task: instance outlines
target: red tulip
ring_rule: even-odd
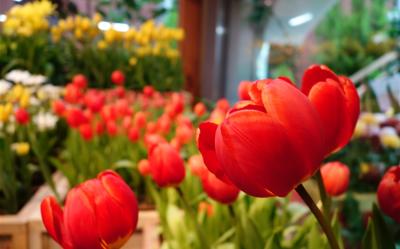
[[[97,121],[99,122],[96,122],[95,126],[95,130],[97,135],[101,135],[103,134],[105,130],[105,126],[103,122],[101,121]]]
[[[138,217],[138,207],[135,195],[119,175],[112,171],[108,170],[99,174],[97,178],[89,180],[72,189],[68,194],[66,200],[64,210],[59,206],[54,197],[48,197],[43,200],[41,206],[42,219],[45,226],[51,237],[61,245],[64,249],[84,249],[121,248],[133,233],[136,228]]]
[[[106,126],[107,132],[109,136],[116,136],[118,133],[118,128],[116,122],[112,120],[111,120],[107,122],[106,121]]]
[[[63,116],[64,114],[66,109],[65,104],[63,101],[59,100],[56,100],[52,102],[52,111],[59,116]]]
[[[251,100],[237,103],[220,124],[205,122],[200,125],[200,132],[198,140],[198,145],[205,163],[209,170],[222,180],[228,183],[232,183],[241,190],[251,195],[260,197],[273,196],[285,196],[302,182],[314,174],[318,170],[323,159],[332,148],[336,148],[336,140],[329,140],[332,132],[340,136],[345,133],[351,133],[353,128],[349,126],[349,130],[335,129],[323,120],[326,111],[318,105],[322,104],[332,110],[341,107],[345,103],[358,101],[358,95],[351,101],[346,99],[344,91],[340,92],[343,96],[333,96],[330,102],[312,102],[314,94],[310,94],[310,99],[300,91],[286,77],[273,80],[269,79],[254,82],[251,86],[249,92]],[[351,116],[358,116],[358,111],[353,109],[354,105],[345,105]],[[355,90],[353,85],[343,81],[346,89]],[[315,84],[321,88],[321,96],[325,87],[330,89],[330,84],[325,85]],[[310,93],[316,92],[314,88]],[[331,121],[336,124],[336,119]],[[347,142],[341,139],[341,143]]]
[[[203,116],[206,112],[207,110],[205,104],[201,102],[200,102],[195,105],[193,110],[197,117],[199,117]]]
[[[72,80],[72,84],[79,88],[86,88],[87,86],[87,79],[84,75],[80,74],[78,74],[74,76]]]
[[[379,205],[382,211],[387,215],[394,219],[398,223],[400,223],[400,166],[391,166],[385,174],[382,179],[378,187],[377,194]]]
[[[104,93],[96,90],[90,90],[85,94],[84,98],[84,102],[87,107],[93,112],[96,113],[100,111],[103,107],[105,103],[105,97]]]
[[[134,119],[134,125],[140,129],[141,128],[145,127],[146,125],[146,114],[144,112],[140,111],[139,111],[135,114]]]
[[[146,133],[144,137],[144,142],[146,146],[146,147],[150,152],[152,148],[153,148],[158,144],[166,142],[165,138],[161,136],[158,134],[154,134]]]
[[[29,121],[30,120],[30,116],[28,112],[24,109],[22,108],[20,108],[16,110],[14,116],[15,114],[15,118],[18,124],[23,125],[27,124]]]
[[[211,198],[214,200],[224,204],[230,204],[234,202],[237,198],[239,194],[239,189],[233,185],[220,180],[212,173],[208,171],[207,172],[207,173],[203,175],[201,179],[204,192]]]
[[[65,88],[65,93],[64,98],[66,102],[70,103],[75,104],[81,101],[83,94],[82,90],[73,84],[67,84]]]
[[[350,171],[347,165],[343,164],[339,162],[332,162],[324,164],[321,168],[321,173],[322,177],[327,193],[331,196],[338,196],[344,193],[348,189],[350,178]]]
[[[158,186],[163,187],[178,185],[182,182],[185,176],[185,171],[184,162],[177,151],[173,147],[167,143],[160,143],[154,147],[151,151],[149,156],[149,160],[152,178],[156,182]]]
[[[87,124],[83,124],[79,127],[79,131],[81,136],[84,140],[88,141],[92,139],[94,135],[93,130],[90,123],[85,123]]]
[[[238,87],[238,95],[240,100],[250,100],[249,90],[252,82],[248,81],[241,81]]]
[[[111,80],[114,84],[119,85],[123,85],[125,81],[125,75],[120,70],[116,70],[112,72],[111,76]]]
[[[128,138],[132,143],[133,141],[133,143],[138,141],[139,137],[139,131],[136,127],[132,126],[128,131]]]
[[[157,120],[157,131],[163,134],[168,134],[170,132],[171,124],[171,120],[169,116],[164,114]]]
[[[72,108],[67,111],[67,113],[66,120],[70,127],[75,128],[77,128],[88,121],[81,109],[76,108]]]
[[[192,139],[194,135],[194,131],[193,128],[186,125],[178,125],[176,128],[176,137],[180,143],[181,144],[186,144]]]
[[[223,98],[224,99],[219,99],[216,104],[216,108],[226,113],[229,109],[230,108],[230,104],[229,104],[228,100]]]
[[[145,86],[143,89],[143,94],[148,97],[152,97],[155,91],[153,87],[151,86]]]
[[[146,176],[151,174],[151,170],[149,162],[147,159],[143,159],[139,161],[138,165],[138,169],[140,173],[142,176]]]

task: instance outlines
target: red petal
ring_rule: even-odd
[[[102,249],[101,240],[98,235],[97,228],[96,216],[96,212],[94,200],[89,199],[88,197],[80,187],[78,187],[73,189],[68,193],[64,213],[65,227],[70,238],[74,249]]]
[[[339,82],[339,79],[336,74],[327,67],[328,66],[322,65],[311,65],[305,72],[302,79],[301,91],[306,95],[308,95],[308,94],[311,89],[316,83],[326,81],[326,79],[331,79],[337,81],[335,82]]]
[[[202,183],[204,191],[208,194],[208,196],[215,200],[224,204],[229,204],[234,202],[237,198],[239,193],[239,189],[233,185],[225,183],[225,182],[219,179],[212,173],[208,171],[207,172],[202,179]]]
[[[44,199],[41,204],[41,212],[43,223],[50,236],[62,246],[67,249],[72,247],[69,244],[68,238],[66,236],[63,217],[63,211],[53,196],[49,196]]]
[[[297,162],[297,167],[304,167],[308,168],[308,175],[312,175],[317,168],[319,167],[324,155],[324,144],[322,127],[318,113],[305,95],[293,86],[281,80],[274,80],[274,81],[263,87],[263,101],[266,111],[273,119],[281,124],[286,130],[291,142],[294,146],[301,158],[301,160]]]
[[[245,192],[251,195],[258,196],[267,196],[272,193],[279,196],[285,196],[305,178],[309,173],[307,169],[299,165],[299,156],[292,146],[288,136],[284,127],[270,117],[265,113],[252,110],[244,110],[232,114],[221,124],[221,128],[217,132],[217,142],[216,146],[218,159],[221,161],[226,173],[233,183]]]
[[[115,243],[124,243],[133,232],[137,221],[137,207],[135,207],[136,202],[132,192],[128,188],[121,178],[111,171],[107,171],[100,174],[98,179],[90,180],[81,185],[80,188],[86,195],[89,200],[91,200],[95,218],[96,220],[96,228],[92,232],[98,235],[102,245],[106,248]]]
[[[220,179],[226,182],[229,182],[217,158],[215,150],[215,135],[218,125],[211,122],[202,122],[199,127],[200,131],[198,141],[198,147],[202,155],[204,162],[208,169],[213,173]]]
[[[322,123],[325,136],[326,148],[325,155],[329,154],[336,149],[337,149],[340,143],[341,135],[342,128],[345,122],[346,116],[347,114],[345,110],[345,99],[343,91],[338,83],[332,80],[328,79],[327,82],[320,82],[313,86],[308,96],[311,102],[314,106],[318,112]]]
[[[341,148],[345,146],[351,138],[355,128],[358,118],[360,111],[360,101],[357,90],[352,82],[348,78],[344,77],[340,77],[340,82],[344,91],[346,102],[346,112],[345,116],[346,118],[343,124],[343,128],[342,135],[339,146]]]

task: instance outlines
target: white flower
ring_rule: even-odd
[[[44,76],[42,75],[31,75],[31,76],[25,79],[25,81],[20,82],[24,85],[29,86],[35,86],[40,85],[46,82],[47,80],[48,79]]]
[[[20,70],[13,70],[6,74],[5,79],[6,79],[15,83],[22,83],[26,81],[31,75],[28,71]]]
[[[46,85],[41,86],[37,93],[38,97],[41,99],[49,99],[51,100],[58,99],[61,95],[63,88],[58,86],[55,86],[50,84],[46,84]]]
[[[397,136],[397,132],[396,129],[390,126],[385,126],[387,127],[383,127],[380,131],[379,135],[381,136],[386,135],[393,136]]]
[[[9,82],[4,80],[0,80],[0,95],[2,95],[6,94],[11,87],[13,85]]]
[[[31,96],[29,100],[29,104],[32,106],[39,106],[41,103],[39,99],[35,97]]]
[[[58,117],[48,112],[40,112],[33,117],[33,121],[37,127],[38,127],[39,131],[43,131],[47,130],[52,129],[54,128],[58,120]]]

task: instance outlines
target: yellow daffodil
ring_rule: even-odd
[[[137,59],[136,57],[132,57],[129,59],[129,63],[131,66],[135,66],[136,65],[138,60]]]
[[[25,142],[20,142],[16,143],[13,143],[11,146],[12,150],[16,152],[17,155],[22,156],[27,155],[29,153],[30,147],[29,143]]]

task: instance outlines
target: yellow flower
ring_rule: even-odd
[[[129,59],[129,63],[131,66],[135,66],[136,65],[138,60],[137,59],[136,57],[132,57]]]
[[[20,107],[25,108],[29,106],[30,96],[30,95],[29,91],[24,91],[24,92],[21,96],[19,102]]]
[[[124,39],[127,41],[133,41],[135,38],[137,34],[136,30],[134,28],[130,28],[124,35]]]
[[[397,135],[391,134],[385,134],[380,136],[380,140],[383,146],[388,147],[386,148],[391,148],[396,149],[400,148],[400,139]]]
[[[354,132],[353,137],[356,137],[354,138],[360,137],[366,133],[367,127],[366,123],[364,121],[360,120],[358,120],[358,121],[355,128]]]
[[[103,40],[99,40],[101,41],[98,41],[97,45],[98,49],[102,50],[106,48],[107,47],[107,43]]]
[[[80,28],[76,28],[78,29],[75,29],[74,34],[75,38],[79,39],[78,40],[82,39],[83,35],[83,33],[81,29]]]
[[[83,31],[87,31],[90,27],[91,26],[90,21],[88,18],[84,18],[81,20],[80,27]]]
[[[5,122],[8,120],[8,115],[6,113],[4,105],[0,105],[0,122],[4,123]]]
[[[361,120],[367,124],[377,124],[378,122],[378,121],[373,113],[365,113],[361,116]]]
[[[104,32],[104,37],[105,43],[106,41],[109,45],[110,44],[117,40],[117,31],[113,30],[114,29],[110,29]]]
[[[363,175],[369,172],[370,170],[370,166],[371,168],[370,164],[363,162],[361,164],[360,162],[359,168],[360,166],[360,171],[361,175]]]
[[[11,146],[12,150],[13,150],[18,154],[16,155],[22,156],[27,155],[29,153],[30,147],[29,143],[25,142],[19,142],[17,143],[13,143]]]

